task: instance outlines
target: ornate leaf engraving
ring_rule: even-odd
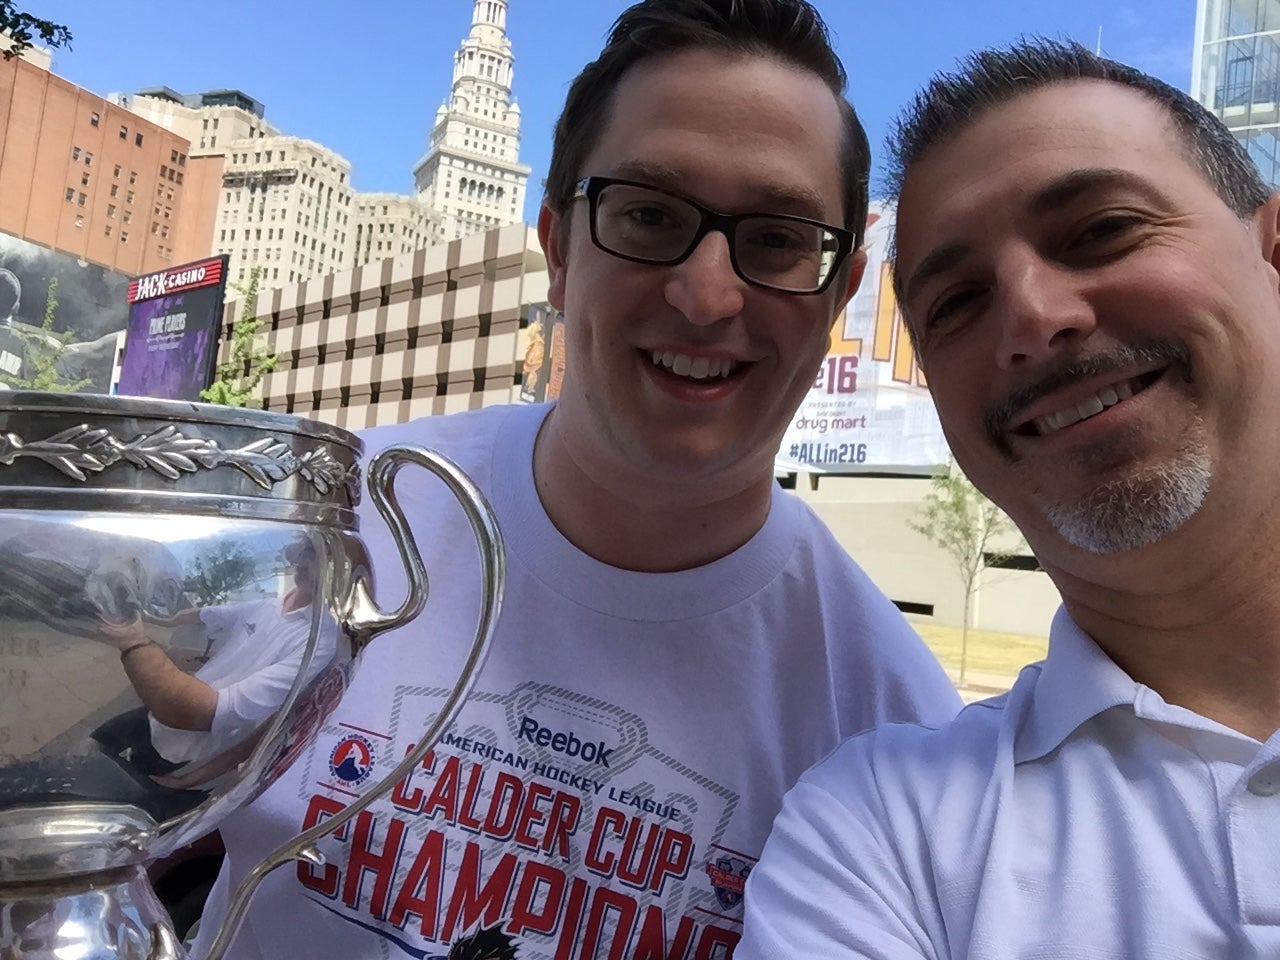
[[[322,447],[296,456],[287,444],[269,436],[237,449],[225,450],[214,440],[185,437],[173,423],[125,442],[106,429],[81,425],[62,431],[41,441],[28,442],[15,433],[0,433],[0,467],[9,466],[22,457],[40,460],[81,482],[122,460],[141,470],[150,470],[172,481],[204,469],[226,466],[235,468],[266,490],[296,474],[323,495],[342,485],[356,502],[359,494],[359,468],[346,468]]]

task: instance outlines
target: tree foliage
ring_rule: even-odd
[[[193,561],[192,572],[186,579],[184,585],[186,590],[201,607],[226,603],[233,593],[253,581],[256,573],[254,561],[250,554],[236,544],[222,544],[208,554]]]
[[[997,545],[1008,535],[1016,533],[1014,524],[999,508],[982,494],[954,464],[949,464],[947,471],[934,477],[930,489],[911,527],[947,553],[960,577],[965,591],[959,678],[961,685],[965,682],[968,638],[973,602],[983,569],[1009,555]]]
[[[74,336],[74,330],[59,334],[54,332],[53,324],[58,304],[57,294],[58,280],[54,277],[49,283],[42,325],[38,328],[15,324],[11,329],[23,342],[29,362],[31,377],[21,377],[0,372],[0,382],[11,388],[57,392],[76,392],[91,383],[91,379],[63,380],[56,367]]]
[[[72,35],[66,26],[20,11],[17,7],[17,0],[0,0],[0,33],[8,36],[13,43],[1,53],[4,59],[9,60],[31,47],[37,38],[47,47],[70,47]]]
[[[261,268],[256,266],[251,268],[248,284],[235,287],[243,296],[232,331],[232,337],[229,358],[218,365],[213,382],[201,394],[202,399],[212,403],[235,407],[257,406],[260,401],[254,396],[264,376],[277,367],[279,357],[261,337],[262,318],[257,316],[257,305]]]

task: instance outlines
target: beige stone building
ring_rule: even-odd
[[[261,103],[238,90],[216,90],[194,95],[183,95],[164,86],[140,91],[133,95],[110,94],[110,99],[141,117],[185,137],[191,144],[191,156],[224,155],[234,141],[279,135],[281,131],[264,119],[265,109]]]
[[[359,265],[392,256],[407,253],[434,244],[437,218],[431,210],[412,197],[391,193],[357,193],[355,199],[356,240],[353,265]]]
[[[341,156],[315,142],[294,137],[270,136],[229,143],[212,252],[230,255],[229,276],[233,282],[245,282],[253,264],[262,268],[261,283],[265,288],[351,268],[356,238],[355,209],[350,166]]]
[[[455,56],[451,96],[439,109],[431,132],[429,150],[413,171],[418,199],[437,214],[436,241],[445,241],[522,220],[526,185],[531,169],[518,161],[520,109],[512,100],[513,56],[506,29],[507,0],[475,0],[471,30]]]

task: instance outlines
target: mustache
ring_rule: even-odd
[[[985,409],[982,416],[983,426],[990,438],[1003,446],[1008,427],[1026,408],[1045,396],[1081,380],[1143,366],[1178,366],[1188,379],[1191,367],[1190,351],[1186,344],[1180,340],[1158,339],[1135,344],[1120,344],[1105,351],[1082,356],[1064,356],[1038,371],[1035,380],[1011,389],[1003,399]]]

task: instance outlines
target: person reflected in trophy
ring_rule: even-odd
[[[284,595],[181,610],[170,617],[139,616],[125,624],[102,624],[99,633],[119,650],[121,664],[142,706],[104,723],[92,735],[110,755],[166,787],[190,788],[210,781],[249,755],[263,723],[281,706],[296,680],[311,632],[319,570],[316,548],[306,539],[298,539],[285,548],[284,557],[293,585]],[[155,639],[161,630],[195,625],[204,633],[206,655],[195,673],[187,673],[175,659],[174,652]],[[336,635],[332,625],[322,630],[303,683],[311,680],[333,657]]]

